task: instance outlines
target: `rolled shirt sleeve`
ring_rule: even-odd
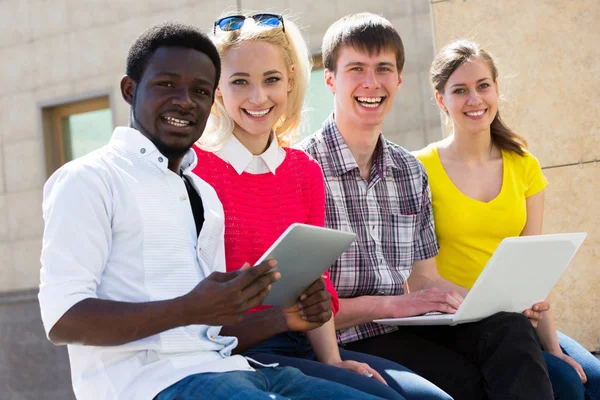
[[[42,246],[39,300],[44,327],[47,334],[64,314],[74,305],[87,298],[97,298],[96,289],[100,283],[110,250],[112,237],[111,226],[110,191],[98,171],[72,162],[59,169],[45,184],[43,194],[43,216],[45,225]]]

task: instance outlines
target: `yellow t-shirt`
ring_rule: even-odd
[[[440,275],[457,284],[470,289],[501,241],[506,237],[519,236],[524,228],[527,220],[526,205],[526,198],[540,192],[546,187],[547,183],[537,159],[527,152],[523,157],[513,152],[502,150],[503,168],[503,180],[501,190],[497,197],[487,203],[475,200],[465,195],[455,186],[446,173],[439,157],[436,142],[415,154],[424,165],[428,174],[431,191],[436,234],[440,245],[440,250],[436,260]]]

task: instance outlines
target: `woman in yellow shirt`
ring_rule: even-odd
[[[435,260],[441,276],[469,290],[502,239],[512,236],[542,234],[544,192],[547,182],[537,160],[526,149],[526,141],[508,128],[501,120],[498,111],[499,94],[496,67],[491,55],[472,42],[461,40],[449,44],[436,56],[431,68],[431,80],[438,105],[451,121],[453,130],[448,138],[430,145],[416,154],[427,170],[431,191],[436,230],[441,250]],[[556,332],[551,312],[547,310],[536,328],[543,349],[556,399],[584,399],[584,390],[589,399],[600,399],[600,362],[573,340]]]

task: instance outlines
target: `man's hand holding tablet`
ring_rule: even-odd
[[[328,269],[352,243],[356,237],[354,233],[295,223],[287,229],[256,263],[257,265],[271,257],[277,260],[276,270],[280,272],[281,276],[277,282],[273,283],[270,291],[263,304],[275,306],[287,309],[293,306],[299,301],[302,306],[301,310],[304,316],[313,316],[324,312],[318,304],[330,299],[317,294],[325,290],[319,289],[325,286],[321,277]]]
[[[283,311],[288,329],[292,331],[308,331],[317,328],[330,320],[333,315],[331,308],[331,296],[327,290],[323,279],[319,278],[300,296],[299,301],[291,306],[284,308]]]

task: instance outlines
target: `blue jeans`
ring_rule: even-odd
[[[157,400],[199,400],[203,399],[218,400],[279,400],[292,399],[296,400],[311,399],[362,399],[374,400],[379,398],[365,394],[343,385],[315,378],[308,377],[296,369],[287,367],[285,368],[262,368],[255,371],[238,371],[219,373],[206,373],[192,375],[167,388],[154,398]]]
[[[584,400],[584,387],[578,374],[568,363],[549,353],[544,351],[543,356],[545,360],[553,391],[555,400]]]
[[[585,398],[588,400],[600,400],[600,361],[586,349],[574,340],[561,332],[557,332],[560,346],[563,350],[563,352],[571,357],[581,365],[587,377],[587,381],[584,385],[585,393]]]
[[[452,398],[436,386],[408,369],[396,363],[383,358],[361,353],[340,349],[341,360],[351,360],[366,363],[381,374],[389,386],[384,385],[374,379],[347,370],[322,363],[318,361],[307,338],[304,334],[293,332],[287,332],[274,336],[242,354],[263,363],[277,363],[281,366],[291,366],[297,368],[307,375],[347,385],[366,393],[388,399],[414,399],[447,400]]]

